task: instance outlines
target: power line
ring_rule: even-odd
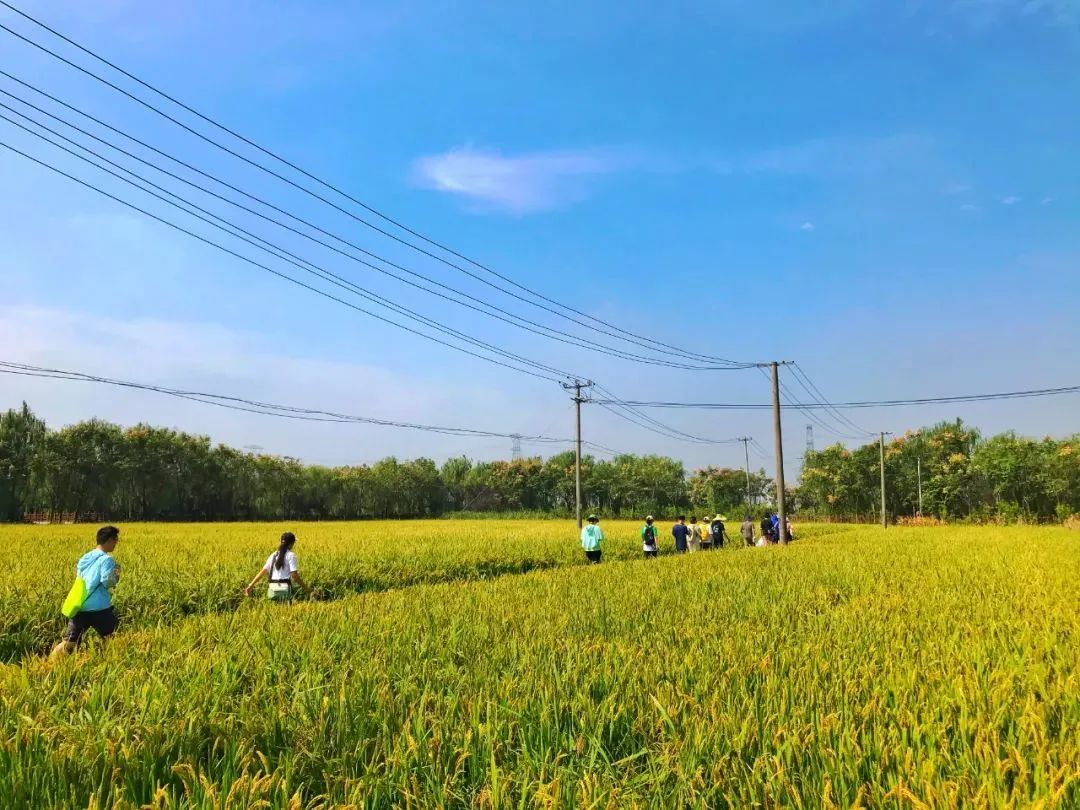
[[[89,69],[72,61],[29,37],[1,23],[0,29],[103,84],[178,126],[203,141],[318,200],[382,235],[461,272],[505,294],[590,329],[657,351],[642,340],[688,359],[718,363],[727,366],[746,368],[754,365],[690,352],[660,341],[633,333],[550,298],[408,227],[260,145],[162,91],[4,0],[0,0],[0,4],[102,63],[224,132],[229,134],[404,231],[542,300],[589,320],[583,321],[506,289],[455,263],[362,218],[306,187],[220,143],[176,118],[158,107]],[[615,332],[599,328],[599,323]]]
[[[866,401],[833,402],[826,405],[815,403],[802,404],[800,410],[829,408],[846,409],[907,406],[930,404],[976,402],[1040,397],[1080,393],[1080,385],[983,394],[930,397],[905,399]],[[649,401],[626,401],[625,404],[640,408],[675,408],[733,410],[762,410],[771,409],[772,405],[763,403],[700,403]],[[607,400],[593,400],[599,405]]]
[[[553,382],[560,382],[559,379],[506,363],[429,335],[385,317],[379,315],[259,262],[136,205],[16,148],[0,140],[1,146],[43,167],[193,238],[256,267],[343,305],[416,335],[472,356],[503,367]],[[301,266],[301,268],[352,292],[389,308],[415,317],[424,322],[427,327],[451,335],[484,349],[534,367],[570,377],[567,373],[524,358],[468,336],[373,294],[365,294],[360,287],[324,271],[315,271]],[[273,252],[232,232],[231,235],[268,252]],[[188,215],[194,216],[220,229],[226,230],[187,210]],[[141,190],[175,206],[168,200],[146,189]],[[297,264],[277,254],[273,254],[286,261]]]
[[[804,404],[794,397],[781,379],[777,378],[776,383],[781,397],[789,405],[803,411],[807,418],[819,425],[822,429],[840,439],[858,440],[862,436],[849,436],[833,428],[810,410],[804,409]],[[764,369],[759,367],[762,376],[769,380],[769,376]],[[789,362],[784,365],[793,365],[793,362]]]
[[[615,396],[613,392],[599,384],[595,384],[596,389],[611,398],[601,403],[594,399],[589,401],[599,404],[606,410],[623,419],[660,435],[676,440],[704,444],[725,444],[739,441],[735,439],[724,439],[718,440],[705,438],[684,432],[663,423],[637,410]]]
[[[251,236],[264,244],[259,244],[184,208],[176,203],[137,184],[34,132],[0,114],[0,119],[5,120],[125,182],[225,232],[323,279],[375,302],[417,317],[423,317],[412,311],[394,304],[336,275],[298,257],[303,264],[285,257],[295,255],[201,208],[181,197],[163,189],[167,193],[195,209],[228,224],[240,232]],[[247,257],[141,208],[21,151],[0,140],[0,145],[30,160],[176,229],[254,265],[360,311],[402,328],[408,328],[337,298],[266,266]],[[712,440],[692,435],[668,426],[644,414],[639,414],[615,400],[616,404],[623,412],[604,404],[605,409],[624,419],[667,438],[702,443],[715,444],[728,443],[735,440]],[[440,325],[436,322],[428,322],[429,326],[474,344],[489,351],[493,351],[513,359],[551,372],[566,374],[558,370],[529,360]],[[409,329],[414,333],[488,361],[553,381],[557,380],[497,361]],[[162,188],[151,183],[140,176],[125,169],[130,174],[157,188]],[[601,388],[608,396],[614,397],[613,393],[607,389]]]
[[[847,435],[842,427],[842,423],[838,423],[842,429],[838,430],[824,420],[810,409],[805,409],[805,404],[793,395],[787,386],[781,378],[778,383],[782,399],[789,405],[803,412],[808,419],[828,433],[839,439],[857,440],[863,437],[859,435]],[[825,415],[829,417],[829,411],[825,410]],[[811,400],[814,397],[811,392]],[[793,362],[788,365],[793,365]]]
[[[444,283],[385,258],[237,187],[153,147],[0,69],[1,74],[148,149],[152,150],[221,185],[286,216],[382,263],[451,293],[446,295],[356,256],[323,240],[170,171],[58,116],[0,87],[0,93],[164,175],[323,247],[365,267],[444,300],[449,301],[510,325],[552,340],[630,361],[686,370],[733,370],[737,367],[694,365],[639,355],[611,346],[564,333],[506,310]],[[0,106],[95,157],[217,219],[238,228],[235,224],[194,204],[189,200],[153,182],[1,101]],[[25,130],[47,141],[37,132]],[[22,125],[7,119],[11,123],[24,129]],[[451,296],[459,296],[468,300],[463,301]]]
[[[295,255],[209,211],[198,206],[186,199],[145,179],[141,176],[107,159],[79,144],[75,144],[80,148],[146,183],[154,188],[160,189],[172,197],[220,222],[225,223],[225,227],[193,212],[171,200],[153,192],[129,179],[107,169],[91,160],[68,149],[46,137],[25,127],[9,118],[0,114],[0,118],[70,154],[156,198],[222,231],[293,265],[307,272],[311,272],[320,278],[375,302],[399,311],[419,317],[416,313],[396,305],[334,274]],[[1,145],[30,160],[121,203],[210,245],[291,281],[321,294],[322,292],[265,266],[197,234],[170,221],[149,212],[53,166],[0,141]],[[620,405],[622,412],[606,406],[607,410],[646,429],[672,439],[714,444],[719,443],[726,443],[731,440],[712,440],[692,435],[668,426],[646,415]],[[431,327],[472,343],[480,347],[537,367],[557,373],[563,373],[558,370],[503,351],[481,341],[477,341],[462,333],[444,328],[436,323],[428,323]],[[344,302],[334,296],[329,296],[334,300],[371,315],[375,315],[369,311]],[[374,316],[393,325],[402,326],[395,322],[378,316]],[[71,141],[53,130],[43,127],[69,142]],[[530,373],[525,370],[498,362],[509,368]],[[239,234],[246,234],[262,244],[243,237]],[[468,353],[481,358],[491,360],[475,353],[464,350]],[[290,260],[287,256],[293,256],[303,264]],[[614,397],[613,392],[603,389],[610,396]],[[0,103],[0,107],[11,108]],[[420,333],[415,333],[433,339]],[[605,447],[610,452],[615,452]],[[34,121],[24,116],[28,120]]]
[[[418,313],[403,307],[320,266],[238,225],[233,221],[218,215],[200,206],[188,199],[151,181],[135,172],[105,157],[99,153],[67,137],[0,102],[0,109],[7,109],[80,149],[153,188],[159,190],[173,199],[169,200],[116,173],[30,129],[0,113],[0,120],[4,120],[44,141],[140,190],[153,196],[217,228],[307,272],[313,272],[336,286],[342,287],[380,305],[410,316],[422,318]],[[564,373],[557,369],[530,361],[523,357],[497,348],[491,344],[475,339],[432,320],[428,324],[441,331],[502,355],[553,373]],[[460,302],[442,294],[401,278],[392,273],[387,273],[393,277],[445,300],[453,301],[483,314],[491,314],[464,302]],[[641,362],[654,363],[658,365],[670,365],[680,368],[694,368],[687,366],[631,355],[616,350],[623,359],[636,359]],[[219,225],[178,205],[172,200],[176,200],[226,226]],[[387,272],[362,260],[356,260],[380,272]],[[513,320],[496,316],[492,316],[506,322],[517,325]],[[256,244],[233,231],[236,231],[262,244]],[[614,353],[603,351],[608,354]]]
[[[853,421],[843,413],[832,407],[820,389],[809,377],[796,360],[791,367],[796,380],[810,395],[812,399],[819,403],[827,406],[827,410],[841,423],[862,434],[870,435],[870,432]]]
[[[861,432],[853,434],[840,422],[836,421],[826,406],[823,412],[826,417],[833,419],[835,423],[840,426],[839,430],[827,422],[812,409],[807,408],[808,403],[803,402],[795,397],[787,386],[781,382],[779,386],[783,397],[788,405],[802,411],[807,418],[827,432],[840,439],[856,440],[865,438],[869,435]],[[816,402],[812,404],[821,405],[825,403]]]
[[[0,360],[0,373],[12,375],[93,383],[153,392],[227,409],[304,421],[340,423],[356,423],[423,431],[447,435],[507,439],[518,435],[522,440],[539,443],[560,444],[572,443],[574,439],[567,439],[496,432],[478,429],[421,424],[354,415],[325,410],[276,404],[235,396],[172,388],[164,386],[117,379],[86,373]],[[608,452],[616,452],[606,448],[602,448]]]

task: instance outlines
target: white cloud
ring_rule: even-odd
[[[639,165],[640,160],[626,151],[595,149],[548,151],[508,156],[497,151],[462,147],[437,155],[421,157],[413,163],[413,177],[422,186],[462,197],[476,204],[482,209],[494,209],[519,214],[548,210],[564,206],[583,199],[589,193],[591,180]]]
[[[514,155],[466,146],[413,160],[412,179],[420,186],[460,197],[470,202],[475,210],[525,214],[563,207],[584,200],[600,178],[627,171],[666,173],[707,171],[723,175],[749,175],[764,174],[875,178],[890,172],[909,171],[912,164],[924,164],[931,157],[933,142],[921,134],[904,133],[872,138],[821,138],[735,156],[675,156],[623,147],[553,150]]]
[[[971,213],[980,211],[981,207],[977,205],[969,203],[966,203],[959,206],[959,210],[963,212]]]
[[[800,231],[810,232],[815,230],[815,227],[813,223],[808,221],[804,221],[799,227]]]
[[[1015,195],[1007,195],[1000,198],[999,201],[1002,205],[1009,206],[1015,205],[1016,203],[1020,202],[1021,198]]]
[[[1056,199],[1052,196],[1045,196],[1041,199],[1040,204],[1044,206],[1052,204]]]
[[[424,369],[398,370],[358,363],[287,354],[272,348],[268,337],[211,323],[144,318],[111,319],[69,309],[26,306],[0,306],[0,342],[5,360],[187,390],[239,396],[260,401],[425,424],[472,427],[496,431],[533,433],[550,421],[549,403],[515,400],[515,395],[472,380],[433,386],[423,376]],[[236,447],[257,445],[269,452],[329,464],[362,463],[386,456],[442,458],[464,452],[472,454],[483,439],[456,439],[417,431],[384,427],[295,421],[227,410],[154,393],[89,383],[37,379],[0,374],[0,411],[25,401],[54,428],[96,416],[128,426],[142,421],[204,435]],[[495,458],[509,455],[509,441],[492,440],[487,451]],[[547,454],[563,447],[541,448]],[[556,427],[554,436],[569,433]]]

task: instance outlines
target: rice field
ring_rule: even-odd
[[[802,527],[801,539],[789,548],[741,549],[640,561],[635,524],[610,524],[604,565],[585,567],[573,527],[561,522],[433,522],[295,525],[302,573],[335,599],[282,606],[240,601],[239,590],[270,552],[281,526],[125,526],[117,557],[125,573],[115,599],[126,625],[115,639],[53,664],[34,653],[61,631],[55,613],[86,540],[86,527],[3,528],[11,570],[4,621],[20,620],[0,672],[0,807],[328,808],[333,807],[1046,807],[1080,807],[1080,535],[1060,528],[936,528]]]

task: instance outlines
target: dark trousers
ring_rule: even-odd
[[[109,636],[117,629],[118,621],[114,608],[110,607],[102,610],[92,611],[81,611],[71,618],[63,636],[63,640],[78,644],[88,629],[93,628],[103,639]]]
[[[658,549],[653,549],[651,550],[644,550],[644,554],[645,558],[656,558],[658,555]]]
[[[601,560],[601,556],[602,554],[601,550],[596,550],[592,551],[586,551],[585,553],[588,560],[588,564],[599,564]]]

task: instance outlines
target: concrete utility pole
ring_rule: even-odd
[[[923,512],[923,499],[922,484],[921,461],[921,453],[924,446],[924,438],[921,430],[915,433],[915,438],[918,440],[917,453],[917,516],[922,518]]]
[[[574,393],[573,400],[576,406],[575,472],[576,512],[577,527],[581,529],[583,525],[582,508],[581,463],[582,456],[581,421],[581,405],[585,400],[582,396],[582,389],[590,387],[594,384],[590,381],[583,381],[576,379],[571,383],[562,383],[564,389],[569,390],[573,389]]]
[[[785,489],[781,418],[778,368],[780,364],[775,361],[770,363],[772,387],[774,433],[776,464],[777,513],[779,525],[779,543],[786,545],[788,541],[786,518]]]
[[[918,512],[920,517],[922,517],[923,511],[922,483],[921,476],[921,455],[917,459],[917,470],[918,492]]]
[[[744,452],[746,464],[745,470],[746,472],[746,494],[747,512],[748,514],[751,507],[751,494],[750,473],[748,451],[748,444],[752,439],[752,437],[742,437],[742,438],[737,439],[744,444]]]
[[[881,501],[881,516],[883,529],[888,527],[888,519],[886,509],[886,495],[884,438],[888,432],[879,432],[880,477]]]

